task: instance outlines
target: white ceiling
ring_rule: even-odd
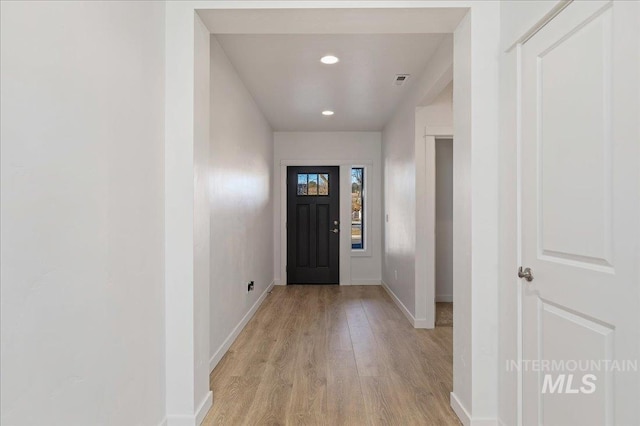
[[[380,131],[403,97],[410,91],[444,36],[440,34],[217,34],[217,38],[234,66],[275,131]],[[325,65],[320,62],[321,57],[330,53],[341,59],[337,65]],[[394,85],[395,74],[412,74],[403,86]],[[326,109],[336,111],[333,117],[323,117],[320,112]]]

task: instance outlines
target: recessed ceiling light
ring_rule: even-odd
[[[334,115],[334,111],[328,110],[324,110],[323,112],[322,110],[322,115],[326,116],[330,116]]]
[[[324,64],[330,64],[328,65],[335,64],[340,61],[338,60],[340,59],[335,56],[331,55],[328,55],[321,58],[321,62]]]

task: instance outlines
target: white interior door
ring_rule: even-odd
[[[640,248],[640,130],[639,6],[637,2],[574,1],[521,47],[521,208],[522,264],[532,269],[533,281],[522,280],[522,350],[524,371],[522,377],[522,416],[524,425],[566,426],[575,425],[640,425],[640,375],[633,367],[638,364],[640,337]],[[623,367],[632,371],[616,371]]]

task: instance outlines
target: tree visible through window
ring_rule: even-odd
[[[351,206],[351,233],[352,249],[364,249],[364,172],[364,168],[360,167],[351,168],[351,179],[352,183],[351,187],[352,191],[351,197],[352,201]]]

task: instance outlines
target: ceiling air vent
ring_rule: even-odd
[[[394,79],[394,84],[400,86],[404,84],[408,79],[410,75],[408,74],[397,74]]]

